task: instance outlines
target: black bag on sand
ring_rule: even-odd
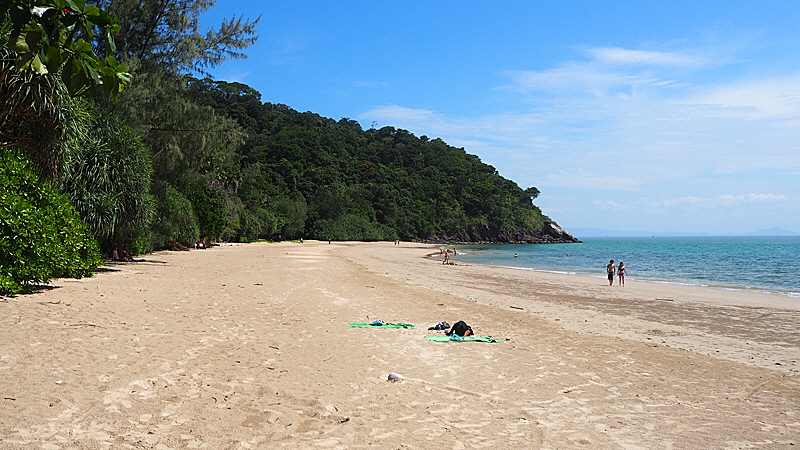
[[[462,337],[467,336],[474,335],[472,328],[463,321],[457,321],[452,327],[446,334],[449,336],[455,334]]]
[[[428,330],[446,330],[450,328],[450,325],[447,321],[443,321],[432,327],[429,327]]]

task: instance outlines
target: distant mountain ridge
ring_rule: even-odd
[[[590,237],[640,237],[655,236],[662,237],[673,236],[677,237],[684,236],[800,236],[800,233],[778,227],[773,227],[752,232],[738,234],[734,233],[717,233],[695,232],[659,232],[637,231],[611,230],[598,228],[586,227],[584,228],[568,228],[568,231],[577,238]]]

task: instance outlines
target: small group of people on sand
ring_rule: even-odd
[[[129,255],[125,247],[121,249],[118,247],[114,247],[112,251],[112,261],[133,261],[133,257]]]
[[[612,286],[613,284],[615,272],[619,280],[619,285],[625,287],[625,277],[627,274],[626,268],[624,262],[620,261],[618,266],[615,266],[614,260],[610,260],[610,262],[606,268],[609,282],[609,286]]]
[[[443,264],[455,264],[451,261],[450,260],[450,256],[452,252],[453,256],[458,255],[458,253],[456,249],[451,250],[443,247],[440,247],[440,254],[444,254],[444,259],[442,263]]]

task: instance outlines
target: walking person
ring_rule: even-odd
[[[617,271],[618,276],[619,280],[619,285],[623,287],[625,286],[625,277],[627,273],[624,262],[620,261]]]
[[[606,266],[609,283],[609,287],[613,285],[614,277],[616,269],[614,262],[614,260],[610,260],[610,263]]]

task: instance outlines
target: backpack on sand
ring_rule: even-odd
[[[446,334],[450,336],[454,334],[462,337],[467,336],[474,335],[472,328],[463,321],[457,321],[452,327]]]

